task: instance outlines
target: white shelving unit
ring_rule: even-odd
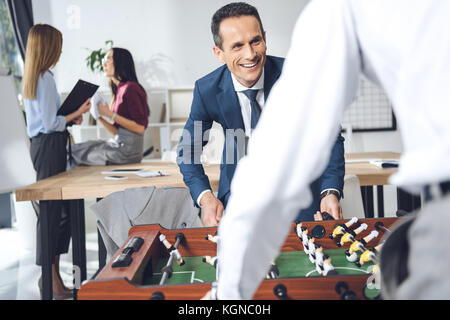
[[[150,123],[148,127],[159,129],[160,155],[160,159],[166,161],[175,161],[176,157],[176,149],[185,124],[188,118],[193,97],[193,87],[177,87],[175,88],[169,88],[165,89],[165,101],[160,114],[160,120],[163,122],[154,123]]]
[[[144,137],[144,151],[153,145],[154,151],[145,161],[176,161],[176,149],[187,119],[188,119],[193,98],[193,87],[174,87],[172,88],[155,88],[147,90],[148,99],[150,110],[149,124]],[[85,113],[82,125],[74,125],[69,129],[74,138],[75,143],[83,142],[95,139],[108,139],[114,137],[97,121],[97,125],[88,125],[89,113]],[[202,159],[209,163],[217,163],[220,159],[224,139],[221,126],[215,122],[210,133],[210,143],[205,146]],[[99,92],[106,101],[110,101],[111,97],[111,92]],[[64,99],[68,94],[61,94]]]

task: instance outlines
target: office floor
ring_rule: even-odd
[[[35,263],[35,252],[34,245],[29,243],[24,243],[23,238],[19,231],[19,225],[13,222],[13,228],[0,228],[0,300],[36,300],[40,299],[39,289],[37,283],[41,273],[41,269]],[[90,211],[88,206],[96,200],[91,200],[85,202],[86,220],[86,245],[87,275],[88,279],[94,275],[98,268],[98,250],[97,235],[94,216]],[[60,269],[62,278],[67,287],[73,287],[72,264],[72,247],[70,246],[68,253],[61,256]]]
[[[35,252],[22,248],[18,230],[14,228],[0,229],[0,300],[36,300],[40,299],[37,283],[42,270],[35,263]],[[86,239],[87,273],[89,279],[94,275],[98,267],[98,256],[97,233],[87,233]],[[70,246],[68,254],[61,255],[60,270],[64,283],[69,287],[73,287],[71,248]]]

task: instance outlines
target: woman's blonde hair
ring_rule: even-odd
[[[35,99],[39,77],[43,75],[47,71],[57,63],[61,54],[62,46],[62,35],[60,31],[50,25],[44,24],[35,24],[30,30],[28,35],[25,60],[24,71],[22,82],[23,86],[23,97],[27,99]]]

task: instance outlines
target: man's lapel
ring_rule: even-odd
[[[220,109],[223,118],[228,129],[229,128],[236,129],[240,128],[244,130],[244,125],[240,106],[239,101],[232,82],[230,70],[226,69],[224,73],[223,77],[219,85],[219,91],[217,94],[217,99]]]
[[[266,102],[268,97],[268,96],[273,86],[280,76],[281,74],[281,70],[274,62],[269,56],[267,56],[265,65],[264,74],[265,72],[264,79],[264,98]]]

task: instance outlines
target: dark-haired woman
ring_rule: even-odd
[[[146,92],[138,82],[135,70],[134,62],[131,54],[128,50],[120,48],[112,48],[105,57],[103,64],[105,75],[110,78],[110,85],[113,95],[112,103],[110,107],[106,104],[98,103],[99,120],[109,132],[113,134],[115,138],[109,141],[101,140],[93,140],[82,143],[72,145],[72,165],[96,165],[119,164],[136,163],[141,161],[143,156],[143,136],[148,124],[149,110]],[[113,124],[103,118],[104,117],[112,120]]]

